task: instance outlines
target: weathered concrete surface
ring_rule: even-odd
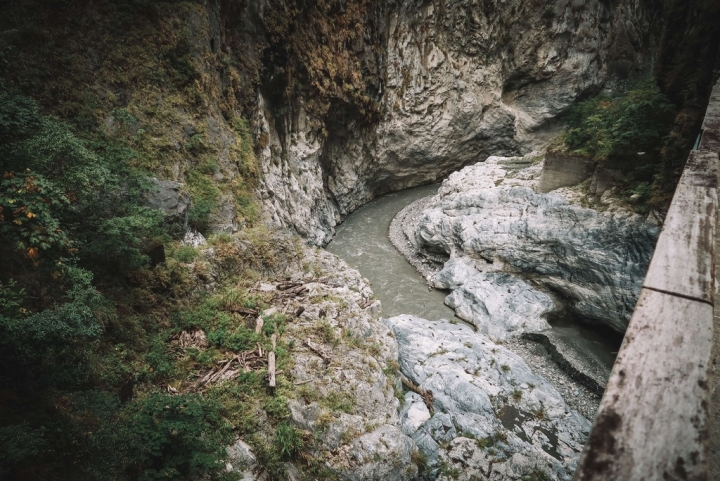
[[[576,185],[588,179],[592,176],[595,169],[595,164],[593,160],[582,156],[562,152],[550,151],[546,155],[541,176],[538,186],[538,192],[543,193],[550,192],[561,187],[567,187]]]
[[[710,396],[708,429],[709,449],[709,460],[708,479],[720,479],[720,286],[717,281],[720,277],[720,263],[717,257],[720,252],[720,235],[716,234],[714,276],[713,342],[710,365],[708,376],[709,380]],[[703,135],[699,149],[714,152],[720,154],[720,81],[715,87],[712,93],[703,127]],[[720,186],[720,177],[718,182]]]
[[[714,326],[714,301],[717,296],[713,266],[716,256],[718,200],[718,156],[716,152],[696,151],[690,155],[672,202],[636,308],[614,367],[594,426],[575,479],[581,481],[668,479],[703,480],[708,479],[708,456],[715,448],[708,450],[708,420],[717,417],[716,406],[709,407],[710,398],[718,398],[709,389],[713,380]]]
[[[720,290],[716,281],[714,292],[713,325],[713,347],[711,353],[710,366],[708,372],[708,379],[710,390],[710,396],[708,426],[709,451],[708,462],[708,479],[720,479]],[[714,267],[715,279],[720,279],[720,262],[716,259]],[[716,255],[720,250],[720,235],[716,239],[715,251]]]

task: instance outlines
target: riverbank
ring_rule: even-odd
[[[543,332],[538,335],[527,335],[507,341],[502,344],[522,357],[538,375],[545,377],[562,394],[569,406],[590,419],[594,418],[611,369],[606,359],[587,349],[586,330],[591,332],[590,337],[596,332],[583,326],[570,326],[566,323],[561,327]],[[415,231],[426,209],[432,205],[435,196],[431,195],[417,200],[400,210],[392,220],[388,232],[389,240],[405,258],[425,279],[428,285],[432,285],[431,278],[441,270],[448,257],[440,254],[430,254],[419,248],[415,239]]]
[[[552,479],[570,479],[596,405],[591,394],[560,372],[552,372],[552,364],[543,365],[543,348],[528,343],[526,356],[507,343],[495,343],[454,315],[454,311],[443,303],[448,292],[428,288],[427,282],[389,240],[390,221],[406,206],[436,193],[439,185],[429,185],[390,194],[375,200],[348,216],[327,248],[357,269],[367,279],[382,307],[382,316],[393,331],[398,344],[400,369],[406,380],[401,417],[403,432],[414,440],[426,462],[426,479],[447,479],[431,477],[457,468],[470,477],[492,470],[497,479],[521,479],[532,474],[537,466],[547,467]],[[459,460],[454,457],[468,449],[473,451],[473,460]],[[576,398],[571,406],[563,400]]]
[[[415,224],[430,199],[435,195],[439,185],[421,187],[388,195],[372,202],[352,214],[340,227],[336,236],[327,249],[355,267],[369,280],[377,297],[382,303],[383,316],[387,318],[402,314],[410,314],[431,320],[448,319],[452,322],[464,322],[454,317],[453,311],[443,304],[447,292],[442,292],[436,289],[428,290],[427,276],[435,274],[441,268],[446,258],[424,256],[414,247],[407,234]],[[518,339],[502,344],[522,357],[537,374],[546,378],[566,399],[569,406],[593,420],[601,395],[596,386],[580,383],[555,363],[546,348],[539,344],[525,339]],[[606,379],[603,374],[593,373],[601,387]],[[408,204],[398,211],[398,205]]]

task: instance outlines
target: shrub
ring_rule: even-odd
[[[637,168],[641,163],[657,162],[663,141],[672,127],[676,112],[674,107],[653,82],[647,81],[639,84],[631,90],[617,97],[599,96],[579,103],[569,108],[564,115],[569,127],[565,135],[565,143],[573,151],[591,156],[601,162],[610,161],[627,169]],[[644,158],[637,157],[638,152],[645,152]]]
[[[185,263],[189,263],[195,260],[198,255],[198,251],[191,246],[180,246],[172,253],[173,257],[179,261]]]
[[[216,480],[224,470],[224,465],[221,461],[225,455],[225,447],[231,440],[229,427],[222,422],[219,413],[219,405],[195,395],[170,396],[162,394],[153,394],[129,407],[131,428],[133,435],[138,437],[138,452],[132,457],[140,462],[136,467],[139,481],[158,479],[197,479],[207,475]]]
[[[220,191],[213,181],[211,176],[207,173],[209,168],[208,164],[202,164],[188,173],[188,184],[192,200],[192,204],[189,211],[188,217],[188,221],[191,226],[201,232],[207,232],[209,225],[210,216],[218,210],[219,204]]]

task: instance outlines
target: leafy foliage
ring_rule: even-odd
[[[155,479],[176,479],[180,477],[199,477],[205,473],[219,470],[222,466],[218,464],[224,455],[224,445],[231,441],[229,426],[223,424],[219,414],[219,406],[214,402],[204,400],[196,395],[172,396],[160,394],[152,394],[140,402],[137,410],[133,409],[131,420],[131,430],[139,436],[140,455],[136,457],[140,462],[139,481],[149,481]]]
[[[218,210],[219,204],[220,191],[213,181],[212,176],[216,168],[217,164],[210,162],[204,162],[188,173],[188,182],[190,191],[192,198],[192,205],[189,212],[189,217],[188,221],[191,226],[201,232],[206,232],[209,224],[210,216]]]
[[[129,166],[136,153],[100,134],[84,140],[58,119],[42,113],[36,103],[4,85],[0,89],[0,258],[0,379],[4,380],[0,397],[0,477],[38,479],[186,479],[204,477],[217,480],[226,476],[220,462],[230,433],[221,419],[218,405],[199,397],[151,394],[131,400],[133,379],[169,377],[175,370],[167,355],[167,336],[157,327],[118,317],[116,301],[126,302],[132,291],[128,276],[142,271],[148,262],[143,245],[164,238],[161,215],[142,205],[147,176]]]
[[[575,105],[568,110],[566,117],[570,126],[566,133],[565,141],[569,148],[575,151],[589,155],[600,161],[624,161],[631,158],[631,164],[637,164],[638,152],[642,152],[657,160],[664,139],[672,127],[676,112],[674,107],[652,82],[644,82],[620,97],[612,98],[605,96],[598,96]]]
[[[300,430],[288,424],[284,423],[277,427],[275,440],[278,452],[282,459],[289,460],[294,458],[299,453],[303,446],[303,443]]]
[[[675,185],[666,165],[665,148],[672,140],[671,133],[677,114],[674,106],[652,81],[644,81],[618,97],[611,97],[603,95],[578,103],[567,110],[564,115],[569,125],[564,140],[567,147],[576,153],[590,157],[603,166],[622,172],[624,180],[619,186],[620,194],[633,203],[639,212],[645,213],[652,208],[663,209],[668,203]]]

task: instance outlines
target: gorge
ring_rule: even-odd
[[[464,480],[572,480],[619,345],[631,317],[677,180],[697,136],[720,64],[720,5],[711,0],[503,0],[25,0],[0,3],[0,453],[0,479],[23,479]]]

